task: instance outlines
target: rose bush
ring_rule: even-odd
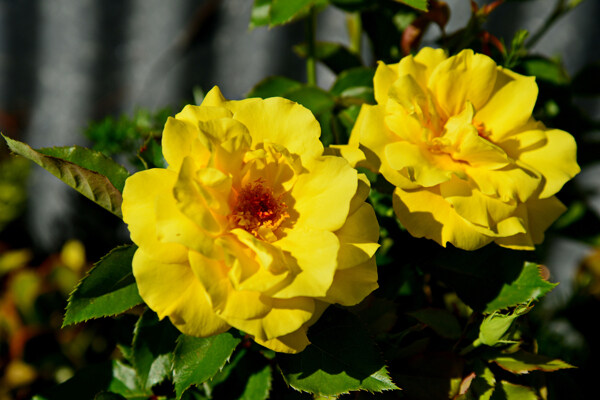
[[[276,351],[294,353],[303,350],[308,343],[306,329],[316,321],[329,304],[355,305],[377,287],[377,273],[374,257],[378,244],[379,227],[372,207],[364,202],[369,192],[369,182],[340,157],[323,156],[319,124],[308,110],[293,102],[280,98],[227,101],[216,86],[206,97],[201,106],[186,106],[183,111],[167,121],[163,134],[163,153],[169,168],[141,171],[127,179],[123,193],[122,211],[133,241],[139,246],[133,260],[133,272],[142,298],[161,318],[168,317],[177,328],[185,334],[204,337],[220,333],[235,327],[253,336],[256,342]]]
[[[523,76],[496,65],[490,57],[465,50],[450,58],[440,49],[424,48],[415,56],[407,56],[394,65],[379,64],[374,79],[376,105],[362,107],[348,146],[342,146],[341,152],[351,163],[365,166],[380,172],[394,187],[394,210],[400,221],[413,236],[432,239],[444,246],[449,242],[460,249],[475,250],[493,241],[502,246],[515,249],[531,249],[543,240],[544,232],[564,210],[563,204],[554,196],[566,182],[580,171],[576,161],[576,143],[569,133],[556,129],[549,129],[531,117],[538,91],[534,78]]]

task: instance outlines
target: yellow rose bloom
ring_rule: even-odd
[[[369,189],[368,181],[340,157],[323,156],[319,125],[311,112],[298,104],[282,98],[227,101],[216,86],[207,95],[201,106],[188,105],[165,125],[162,142],[163,154],[169,168],[141,171],[127,179],[123,193],[123,217],[138,248],[133,259],[133,272],[142,298],[161,318],[168,317],[182,333],[199,337],[215,335],[234,327],[252,335],[259,344],[279,352],[297,353],[308,345],[307,328],[316,321],[329,304],[355,305],[378,287],[374,254],[378,246],[379,227],[372,207],[365,202]]]
[[[556,129],[549,129],[531,116],[539,92],[534,78],[520,75],[496,65],[490,57],[465,50],[449,58],[442,49],[423,48],[416,56],[407,56],[394,65],[379,64],[374,77],[375,106],[363,105],[348,145],[342,147],[341,152],[352,164],[363,165],[380,172],[394,187],[394,210],[400,221],[413,236],[431,238],[443,246],[449,242],[462,249],[473,250],[492,242],[513,249],[532,249],[543,240],[544,232],[566,207],[554,196],[566,182],[580,171],[576,161],[576,143],[569,133]]]

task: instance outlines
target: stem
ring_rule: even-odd
[[[354,53],[360,57],[361,53],[362,31],[362,21],[359,12],[348,14],[347,19],[347,24],[350,40],[350,50]]]
[[[525,47],[530,48],[534,46],[539,40],[548,30],[553,24],[557,20],[567,11],[565,5],[565,0],[559,0],[555,8],[552,13],[544,23],[540,29],[533,35],[530,38],[527,42]]]
[[[462,356],[466,355],[468,353],[478,347],[482,344],[479,338],[477,339],[476,339],[469,345],[462,350],[459,354]]]
[[[316,42],[315,38],[316,22],[316,14],[315,7],[311,5],[306,21],[306,29],[307,53],[306,66],[307,84],[312,86],[316,86]]]

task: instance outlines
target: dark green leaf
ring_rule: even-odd
[[[331,0],[331,3],[335,6],[341,9],[346,11],[353,12],[364,10],[370,7],[372,7],[374,2],[371,0]]]
[[[427,0],[394,0],[403,3],[409,6],[422,11],[428,11],[428,4]]]
[[[271,365],[267,365],[259,371],[251,375],[250,376],[243,393],[239,398],[239,400],[264,400],[268,398],[271,387],[272,375]]]
[[[458,398],[457,400],[490,400],[496,384],[496,380],[491,370],[478,359],[475,363],[474,371],[475,375],[466,394]]]
[[[111,160],[89,149],[75,148],[62,148],[35,150],[26,144],[9,138],[3,135],[11,151],[36,163],[88,198],[122,219],[121,207],[122,197],[119,187],[122,189],[127,172]],[[97,171],[79,165],[73,162],[51,155],[47,155],[42,152],[50,154],[59,154],[70,157],[84,163],[88,166],[110,174],[110,178]],[[86,155],[90,155],[91,159],[85,162]],[[75,149],[70,154],[69,149]]]
[[[304,15],[315,2],[315,0],[272,0],[270,11],[270,25],[272,26],[284,24],[293,20],[294,19]]]
[[[537,400],[538,398],[535,392],[532,388],[526,387],[521,385],[517,385],[506,381],[502,381],[497,384],[493,394],[490,400]]]
[[[147,169],[152,168],[167,168],[167,164],[163,156],[162,152],[162,148],[160,144],[153,138],[149,137],[142,148],[140,149],[138,154],[142,161],[145,165]]]
[[[94,398],[94,400],[127,400],[126,398],[121,395],[116,393],[103,391],[103,392],[98,393]]]
[[[372,339],[357,317],[347,311],[330,307],[317,324],[310,328],[308,335],[311,344],[303,351],[296,355],[277,354],[277,359],[282,372],[287,383],[295,389],[325,396],[334,396],[354,390],[364,390],[375,392],[398,389],[396,385],[392,382],[387,372],[386,367]]]
[[[206,338],[199,338],[183,335],[179,337],[174,355],[173,374],[176,394],[178,399],[181,398],[182,393],[192,385],[199,385],[211,378],[223,367],[241,340],[241,339],[228,331],[219,335],[213,336]]]
[[[331,94],[317,87],[309,86],[306,86],[286,92],[285,97],[302,105],[310,110],[314,114],[317,116],[332,110],[335,105],[335,99]]]
[[[493,303],[504,287],[516,281],[523,271],[524,259],[527,254],[523,252],[517,252],[497,247],[487,246],[481,249],[471,252],[467,252],[449,247],[433,261],[436,266],[435,272],[438,277],[453,288],[461,299],[474,310],[482,312],[488,310],[488,303]],[[436,252],[431,254],[435,256]]]
[[[111,361],[100,364],[92,365],[84,368],[79,371],[70,379],[35,397],[40,400],[94,400],[98,394],[98,399],[109,400],[116,400],[124,397],[130,400],[146,400],[153,393],[138,387],[133,368],[125,365],[118,361]]]
[[[358,88],[369,88],[373,91],[373,84],[374,70],[370,68],[358,67],[341,72],[337,78],[330,91],[333,94],[340,96],[347,96],[348,91]]]
[[[563,66],[556,61],[540,57],[531,57],[521,61],[521,66],[524,70],[526,75],[531,75],[541,80],[549,82],[555,85],[563,85],[569,83],[569,78],[567,73]]]
[[[132,349],[132,361],[136,370],[142,386],[149,389],[171,375],[172,369],[172,353],[175,348],[176,342],[180,332],[173,326],[167,318],[160,321],[155,313],[148,309],[142,315],[138,321],[135,328]]]
[[[85,321],[89,319],[115,315],[125,311],[143,302],[140,296],[133,276],[131,263],[137,247],[130,245],[115,248],[100,260],[94,266],[80,282],[70,296],[66,310],[63,326]]]
[[[264,98],[285,96],[283,95],[287,92],[302,87],[300,82],[285,77],[277,76],[273,76],[265,79],[257,84],[247,95],[248,98],[255,97]]]
[[[336,74],[340,73],[345,70],[362,66],[362,62],[359,57],[344,46],[338,43],[322,42],[316,42],[315,55],[316,59],[322,62]],[[307,48],[306,44],[294,46],[294,50],[300,57],[307,58]]]
[[[422,323],[428,326],[439,335],[445,338],[454,339],[458,339],[461,335],[461,327],[456,317],[446,310],[441,309],[427,308],[408,313]]]
[[[600,94],[600,62],[596,62],[587,65],[577,74],[573,80],[572,87],[574,94],[581,95],[594,96]]]
[[[486,305],[484,312],[489,313],[506,308],[531,301],[538,300],[552,290],[557,284],[550,283],[541,277],[538,265],[534,263],[526,262],[523,267],[519,276],[513,281],[509,283],[505,283],[496,297]]]
[[[531,371],[538,370],[546,372],[550,372],[562,369],[575,368],[575,367],[559,359],[554,359],[541,355],[520,350],[510,354],[503,354],[490,359],[493,361],[505,370],[518,374],[525,374]]]
[[[250,29],[256,28],[256,27],[268,25],[270,21],[269,14],[270,14],[271,4],[272,0],[254,0],[254,4],[251,13],[250,25]]]

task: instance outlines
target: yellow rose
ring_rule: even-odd
[[[572,135],[561,130],[547,128],[531,116],[538,92],[534,78],[520,75],[496,65],[490,57],[467,50],[449,58],[441,49],[424,48],[415,56],[407,56],[394,65],[379,64],[374,79],[376,105],[362,107],[348,146],[342,146],[341,153],[353,164],[364,165],[380,172],[394,187],[394,209],[400,221],[413,236],[432,239],[444,246],[449,242],[460,249],[475,250],[493,241],[502,246],[515,249],[531,249],[543,240],[544,232],[564,210],[563,204],[553,195],[580,170],[576,162],[576,145]]]
[[[183,111],[167,121],[162,138],[163,152],[169,168],[147,170],[134,174],[126,182],[123,194],[123,217],[138,248],[133,259],[133,271],[142,299],[162,318],[168,316],[174,325],[185,334],[202,337],[214,335],[235,327],[253,336],[257,343],[280,352],[297,353],[309,343],[305,332],[330,304],[355,305],[377,287],[377,272],[374,257],[378,244],[379,227],[372,207],[364,202],[369,190],[368,181],[340,157],[323,156],[319,124],[309,111],[296,103],[280,98],[227,101],[216,86],[199,106],[186,106]]]

